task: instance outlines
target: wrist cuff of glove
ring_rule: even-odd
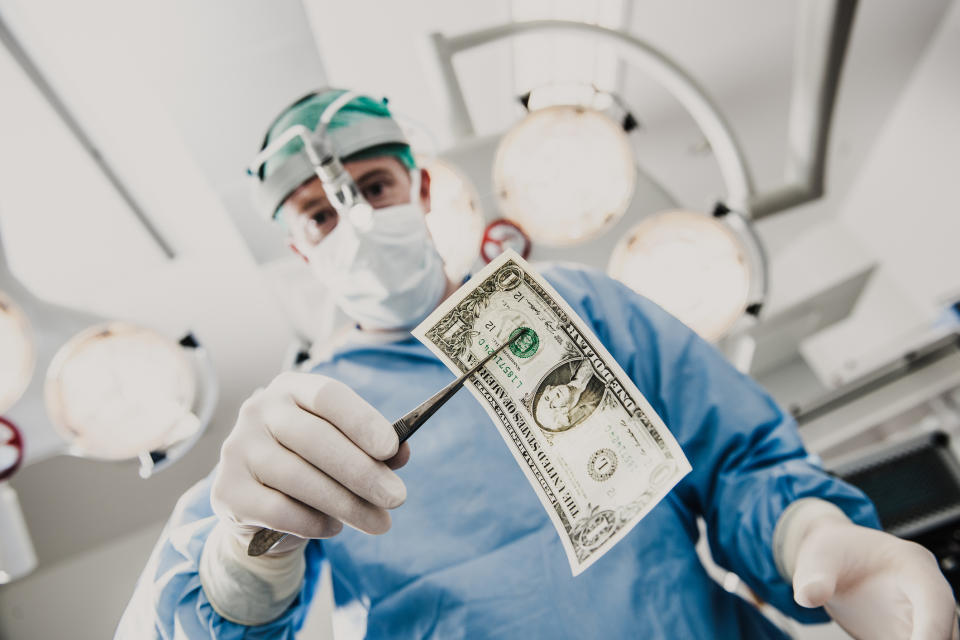
[[[775,527],[773,537],[773,553],[776,566],[781,576],[786,582],[791,583],[796,565],[796,559],[801,544],[814,525],[826,518],[850,522],[845,513],[832,503],[816,498],[803,498],[790,504],[781,515]]]
[[[253,626],[267,623],[279,617],[295,599],[299,593],[305,571],[305,561],[302,547],[287,553],[252,557],[247,555],[246,548],[221,520],[214,528],[205,542],[200,560],[199,575],[202,587],[213,609],[225,619],[242,625]]]

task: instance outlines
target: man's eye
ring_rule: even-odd
[[[376,199],[383,196],[386,190],[384,182],[374,182],[364,186],[363,192],[366,197],[372,199]]]
[[[312,219],[317,225],[322,226],[330,220],[333,217],[334,213],[328,210],[323,210],[316,213],[311,216]]]

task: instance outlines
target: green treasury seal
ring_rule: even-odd
[[[509,346],[510,351],[516,356],[520,358],[527,358],[535,354],[539,345],[539,339],[535,331],[527,327],[519,327],[511,333],[508,341],[513,341]],[[513,342],[514,337],[521,332],[523,333]]]

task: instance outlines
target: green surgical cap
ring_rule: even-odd
[[[306,96],[282,112],[268,131],[265,144],[291,126],[302,125],[315,130],[322,114],[329,105],[347,91],[338,89],[331,89]],[[367,96],[358,95],[347,103],[337,112],[329,123],[328,130],[333,138],[337,138],[336,129],[351,128],[362,136],[365,129],[374,129],[379,119],[392,119],[393,117],[386,105],[386,100],[380,101]],[[409,144],[395,143],[377,144],[350,153],[340,160],[345,161],[359,160],[377,156],[390,155],[397,157],[409,171],[417,168]],[[297,137],[270,158],[264,166],[264,176],[269,176],[272,170],[282,164],[293,155],[300,153],[303,145],[301,140]]]

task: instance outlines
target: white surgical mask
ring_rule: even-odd
[[[343,215],[334,229],[317,245],[309,250],[307,257],[315,274],[329,286],[342,310],[365,328],[392,329],[409,329],[420,323],[436,307],[446,288],[446,277],[441,259],[428,232],[420,199],[420,173],[418,169],[412,173],[411,202],[374,210],[366,228],[359,228]]]

